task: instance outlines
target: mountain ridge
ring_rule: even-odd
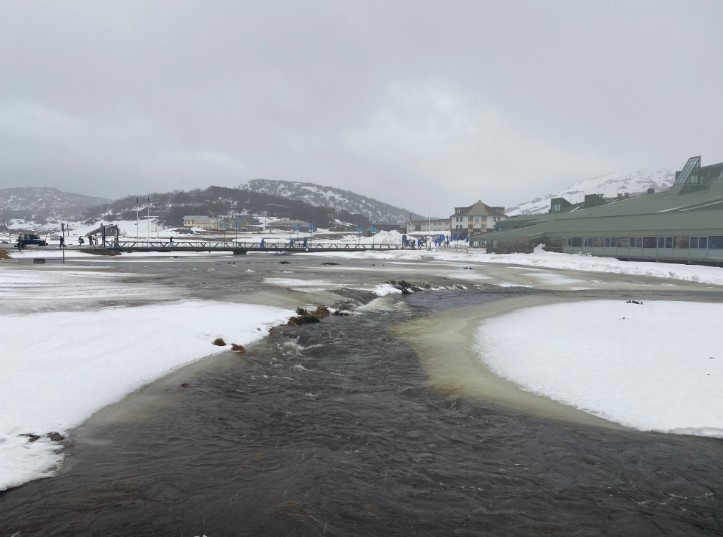
[[[608,174],[580,180],[566,189],[506,208],[506,215],[511,216],[546,213],[550,208],[550,200],[557,197],[561,197],[573,204],[583,202],[586,194],[601,194],[606,198],[643,193],[651,188],[657,191],[665,190],[671,186],[675,178],[675,172],[666,168],[661,168],[652,170],[640,169],[628,173],[622,172]]]
[[[11,188],[0,189],[0,220],[4,219],[21,218],[41,221],[50,219],[61,220],[70,220],[79,219],[88,208],[111,202],[104,198],[62,191],[54,187],[13,187]]]
[[[409,218],[418,219],[423,217],[408,210],[347,190],[334,187],[324,186],[309,182],[292,181],[286,180],[253,179],[239,185],[239,189],[275,195],[319,206],[329,207],[338,211],[346,211],[350,213],[365,215],[373,223],[382,223],[393,224],[406,222]]]

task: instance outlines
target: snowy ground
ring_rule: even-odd
[[[63,457],[46,434],[66,431],[102,407],[177,366],[216,352],[210,341],[219,336],[230,342],[246,344],[263,336],[269,326],[286,320],[293,312],[258,306],[183,301],[164,303],[151,284],[128,289],[116,275],[72,268],[73,259],[93,260],[101,268],[108,263],[153,261],[169,254],[125,254],[112,259],[51,247],[10,252],[15,261],[43,257],[53,260],[41,271],[0,269],[0,369],[3,373],[0,409],[0,490],[49,473]],[[647,303],[643,305],[597,302],[524,310],[483,325],[480,334],[481,353],[495,370],[530,390],[639,429],[723,436],[723,359],[707,343],[723,310],[723,306],[697,303]],[[526,274],[533,286],[584,289],[589,282],[542,270],[546,268],[652,277],[714,285],[723,285],[722,268],[623,262],[613,259],[548,253],[489,255],[479,250],[467,250],[462,242],[455,248],[328,254],[323,255],[421,265],[463,279],[487,282],[485,266],[505,264],[509,273]],[[266,282],[313,292],[330,284],[321,280],[301,281],[290,277]],[[132,303],[139,294],[157,305],[103,309],[100,304],[106,295]],[[354,242],[395,244],[402,239],[398,233],[386,232],[371,239],[350,235],[333,239]],[[42,326],[43,339],[24,337],[35,326]],[[173,257],[223,255],[227,254],[173,253]],[[382,284],[375,291],[380,295],[398,291]],[[58,258],[64,255],[67,263],[60,277]],[[32,443],[22,434],[36,434],[41,437]],[[125,345],[114,344],[122,334]]]
[[[646,262],[638,262],[622,261],[612,258],[552,253],[540,249],[530,254],[488,254],[482,249],[452,248],[447,249],[443,248],[427,250],[405,250],[354,252],[332,252],[324,254],[331,257],[348,258],[361,258],[375,260],[411,260],[459,262],[474,265],[496,264],[517,265],[526,267],[545,268],[660,278],[716,285],[723,285],[723,268],[718,267]]]
[[[97,410],[120,399],[129,392],[165,374],[173,368],[224,349],[211,343],[219,336],[229,343],[246,345],[263,337],[271,326],[285,322],[294,311],[262,306],[192,301],[133,307],[95,308],[93,301],[102,296],[129,299],[129,290],[109,275],[88,273],[63,273],[4,270],[0,269],[0,288],[4,307],[0,315],[0,385],[0,491],[52,473],[63,458],[58,445],[46,436],[52,432],[63,433],[81,423]],[[66,311],[67,301],[84,306],[82,311]],[[61,311],[37,312],[37,301],[46,309],[57,309],[60,305]],[[37,441],[29,442],[28,434],[39,435]],[[150,285],[141,289],[147,301]],[[84,283],[77,286],[80,276]]]
[[[478,333],[479,351],[484,360],[495,372],[529,390],[629,427],[662,432],[723,437],[723,351],[714,336],[720,329],[723,316],[723,304],[660,301],[638,304],[621,301],[589,301],[541,306],[521,310],[484,322]]]

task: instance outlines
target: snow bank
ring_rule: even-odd
[[[591,301],[535,307],[514,312],[483,323],[478,332],[478,347],[483,360],[497,373],[529,390],[629,427],[662,432],[723,437],[723,354],[713,335],[719,332],[723,306],[719,304],[662,301],[637,304],[620,301]]]
[[[49,432],[64,432],[81,423],[97,410],[121,399],[128,393],[164,375],[171,369],[222,350],[211,342],[221,336],[226,342],[247,345],[265,336],[269,327],[285,322],[294,312],[288,310],[265,306],[198,301],[184,301],[179,303],[137,307],[112,308],[89,311],[35,313],[31,315],[10,315],[5,309],[0,312],[0,441],[0,491],[40,477],[51,475],[63,457],[58,445],[47,438]],[[28,272],[12,274],[13,282],[25,275],[33,280],[36,276]],[[30,443],[27,433],[40,436],[39,440]]]
[[[538,247],[533,254],[483,254],[481,261],[485,263],[506,263],[540,267],[570,270],[578,270],[594,272],[675,279],[700,283],[708,283],[718,285],[723,285],[723,270],[719,267],[709,267],[667,263],[622,261],[614,258],[598,257],[583,255],[576,255],[547,252]]]
[[[468,264],[504,264],[557,269],[672,279],[714,285],[723,285],[723,268],[719,267],[647,262],[622,261],[612,258],[555,253],[538,250],[531,254],[489,254],[477,249],[435,249],[429,250],[408,250],[349,252],[329,252],[322,254],[329,257],[386,260],[401,260],[462,262]]]

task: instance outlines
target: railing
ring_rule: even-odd
[[[294,252],[349,251],[373,251],[396,250],[402,249],[402,245],[389,243],[369,244],[336,242],[338,243],[323,243],[296,241],[264,241],[248,242],[205,240],[121,240],[119,241],[106,241],[105,245],[100,245],[80,247],[82,249],[94,250],[101,249],[115,251],[196,251],[226,251],[242,253],[254,251],[259,252],[273,252],[277,251]]]

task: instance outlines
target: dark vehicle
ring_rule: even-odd
[[[16,247],[24,247],[30,245],[46,246],[49,244],[37,234],[20,234],[17,239]]]

